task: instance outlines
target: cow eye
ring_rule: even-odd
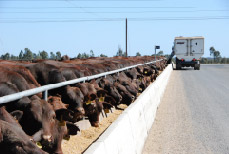
[[[56,117],[55,113],[52,113],[50,117],[52,117],[52,119],[55,119]]]

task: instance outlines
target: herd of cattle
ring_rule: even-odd
[[[143,65],[122,72],[91,80],[87,82],[64,86],[59,88],[48,91],[49,96],[47,101],[42,99],[42,92],[29,97],[24,97],[19,100],[0,105],[0,153],[9,154],[62,154],[61,143],[62,139],[69,139],[70,135],[76,135],[79,129],[74,123],[79,121],[86,117],[88,118],[92,126],[99,127],[99,116],[103,109],[106,112],[113,107],[117,109],[119,104],[123,104],[130,105],[136,99],[137,95],[143,91],[149,84],[155,80],[159,73],[165,68],[166,60],[164,57],[159,57],[160,61],[155,64]],[[58,61],[48,60],[39,60],[31,62],[0,61],[0,97],[49,84],[53,84],[114,70],[133,65],[153,61],[154,58],[150,56],[144,56],[142,57],[131,57],[127,58],[123,57],[101,58],[78,59]]]

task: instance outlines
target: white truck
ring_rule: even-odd
[[[180,67],[194,67],[195,70],[199,70],[200,69],[200,65],[199,61],[201,57],[204,53],[204,37],[175,37],[173,49],[173,51],[170,57],[174,57],[172,56],[176,55],[176,69],[178,70],[182,68]]]

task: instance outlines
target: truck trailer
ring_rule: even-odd
[[[194,67],[195,70],[199,70],[200,68],[200,59],[201,57],[204,53],[204,37],[199,36],[197,37],[175,37],[173,49],[172,53],[170,57],[171,59],[175,54],[176,58],[176,69],[179,70],[183,67]]]

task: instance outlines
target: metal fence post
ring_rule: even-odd
[[[42,92],[42,97],[46,102],[48,99],[48,90],[46,90]]]

